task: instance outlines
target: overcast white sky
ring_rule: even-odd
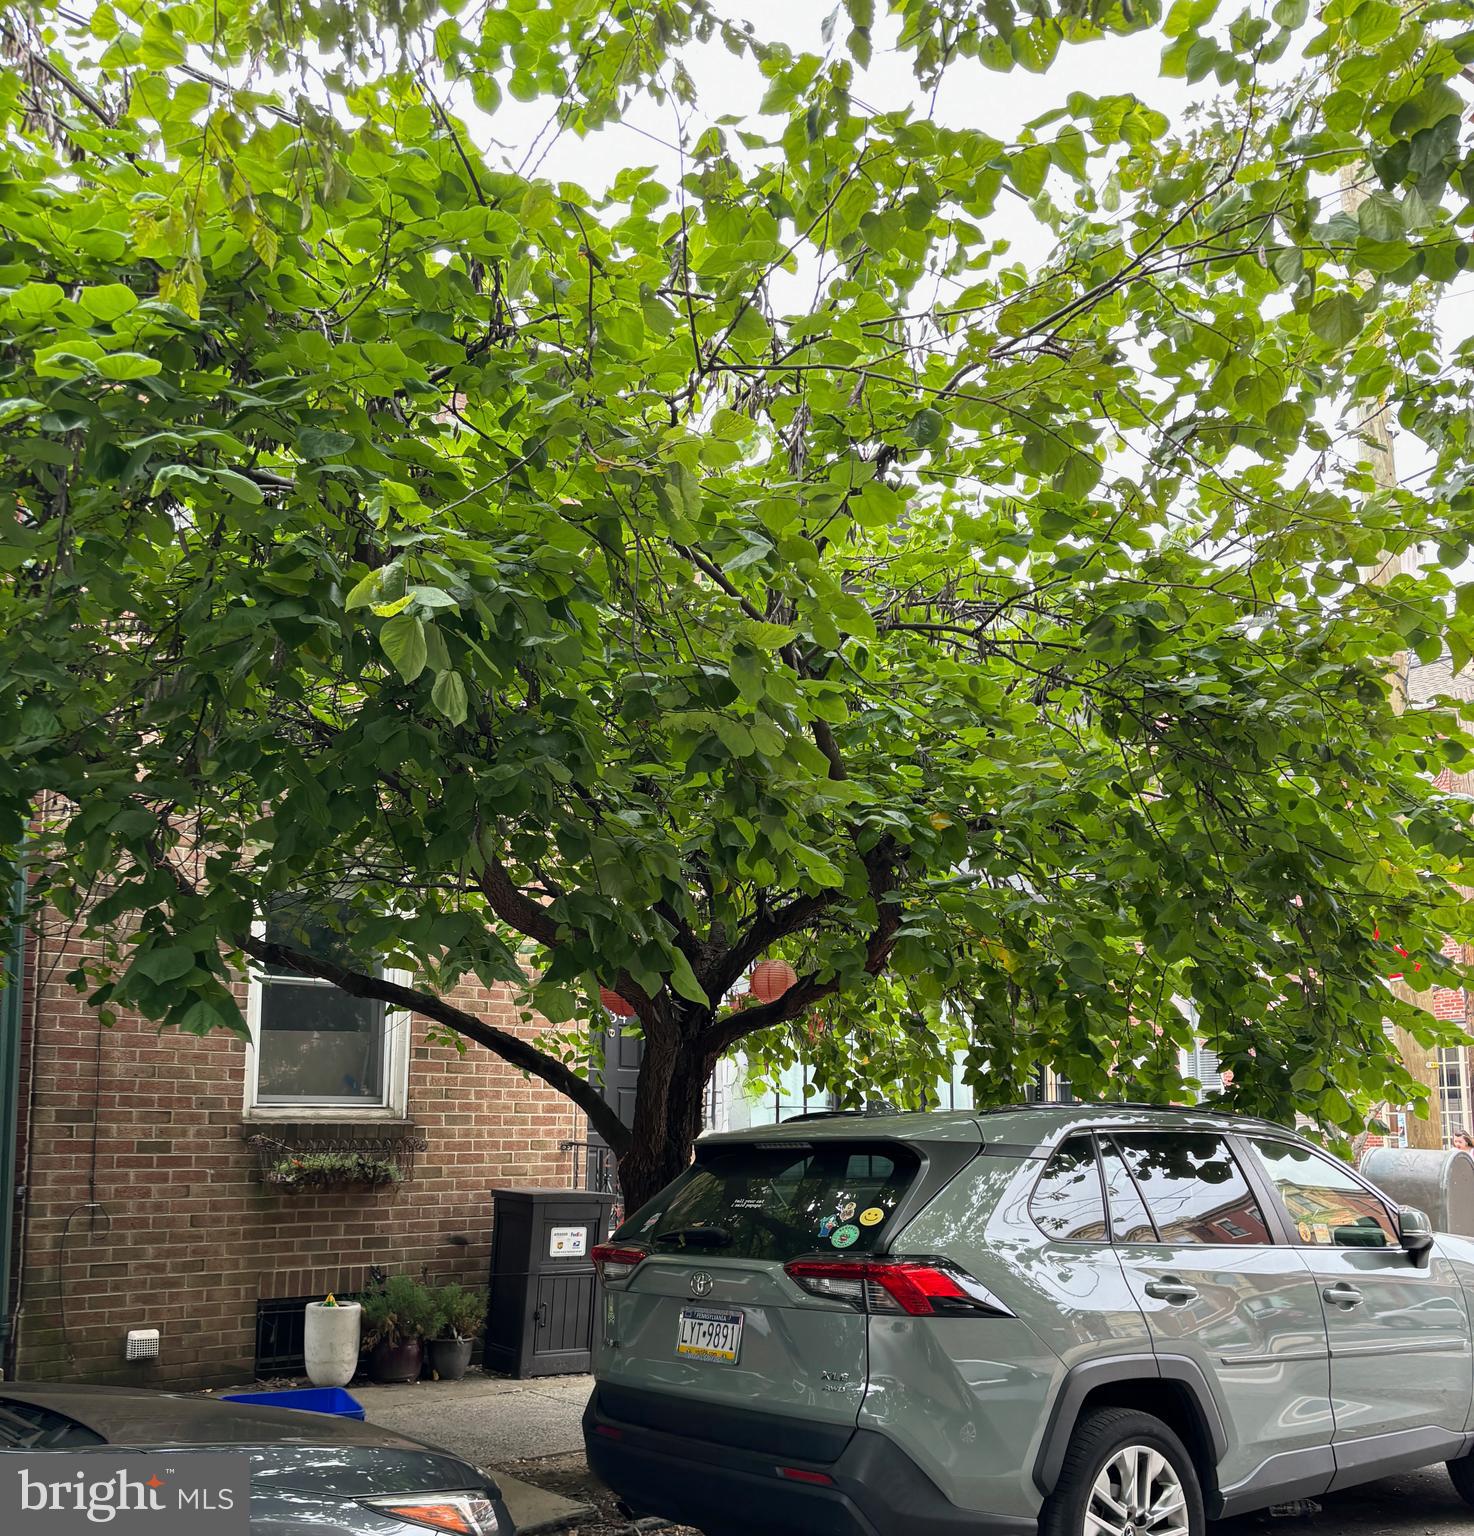
[[[1160,30],[1062,48],[1047,74],[995,73],[969,60],[951,65],[934,100],[915,80],[909,57],[895,49],[896,22],[885,17],[877,22],[873,62],[856,76],[854,95],[866,108],[882,110],[908,105],[949,125],[977,127],[1003,141],[1014,140],[1025,123],[1062,104],[1073,91],[1097,95],[1130,92],[1177,123],[1193,102],[1218,90],[1212,78],[1196,86],[1159,76],[1159,61],[1163,40]],[[726,114],[752,118],[767,84],[749,59],[738,60],[718,40],[682,55],[698,89],[694,110],[640,99],[625,118],[582,140],[571,132],[548,132],[548,103],[523,104],[506,97],[494,120],[485,119],[460,92],[455,103],[492,159],[503,158],[511,169],[526,165],[549,179],[575,181],[597,195],[625,165],[655,165],[668,186],[679,176],[678,139],[692,145],[705,127]],[[836,0],[741,0],[729,12],[751,22],[758,37],[785,42],[795,52],[827,52],[821,29]],[[1003,198],[992,223],[1012,244],[1011,258],[1032,268],[1048,255],[1051,238],[1020,203]],[[1474,332],[1474,275],[1465,274],[1444,300],[1438,320],[1451,345]],[[1397,441],[1399,475],[1406,480],[1418,476],[1426,465],[1417,443],[1403,435]],[[841,48],[849,23],[841,10],[832,47]],[[782,121],[768,120],[775,136]]]

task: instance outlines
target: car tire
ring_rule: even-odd
[[[1448,1473],[1456,1491],[1467,1504],[1474,1505],[1474,1453],[1454,1460],[1450,1460],[1446,1465]]]
[[[1206,1523],[1200,1482],[1193,1461],[1182,1441],[1162,1420],[1134,1409],[1104,1408],[1085,1414],[1078,1423],[1065,1456],[1057,1486],[1044,1505],[1039,1524],[1039,1536],[1086,1536],[1087,1532],[1115,1530],[1127,1536],[1204,1536]],[[1134,1497],[1116,1498],[1127,1476],[1134,1478]],[[1100,1515],[1110,1522],[1097,1526]],[[1144,1513],[1145,1519],[1127,1518]]]

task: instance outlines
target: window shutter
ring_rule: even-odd
[[[1200,1085],[1199,1099],[1221,1090],[1221,1068],[1217,1054],[1198,1039],[1194,1050],[1184,1053],[1186,1070],[1186,1075],[1197,1080]]]

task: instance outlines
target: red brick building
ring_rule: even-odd
[[[1469,1046],[1439,1048],[1437,1065],[1440,1126],[1443,1146],[1447,1147],[1455,1129],[1474,1129],[1474,1063]],[[1412,664],[1407,681],[1408,707],[1426,706],[1438,697],[1450,697],[1474,704],[1474,672],[1467,670],[1455,677],[1450,659],[1444,658],[1432,664]],[[1469,993],[1461,989],[1436,988],[1418,996],[1418,1001],[1438,1018],[1462,1023],[1467,1034],[1474,1022]],[[1474,775],[1458,774],[1444,768],[1436,782],[1439,789],[1455,795],[1474,796]],[[1474,945],[1462,944],[1451,938],[1444,941],[1443,954],[1467,964],[1474,962]],[[1415,976],[1403,978],[1415,986]]]
[[[241,984],[256,1046],[224,1034],[193,1039],[126,1015],[108,1029],[64,978],[85,952],[53,913],[28,942],[23,1000],[10,1368],[19,1376],[184,1385],[244,1380],[290,1368],[301,1300],[361,1289],[375,1268],[485,1285],[489,1263],[490,1189],[503,1184],[569,1185],[578,1162],[566,1144],[584,1139],[584,1119],[566,1099],[474,1046],[428,1045],[424,1022],[301,979],[265,976]],[[341,1166],[346,1148],[380,1176],[389,1164],[403,1176],[380,1187],[299,1187],[272,1181]],[[466,985],[454,995],[457,1005],[523,1032],[507,989]],[[124,1336],[136,1327],[161,1330],[158,1361],[128,1364]]]

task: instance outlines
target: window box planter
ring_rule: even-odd
[[[283,1138],[259,1134],[248,1138],[257,1155],[259,1175],[264,1186],[283,1194],[314,1193],[326,1190],[372,1191],[393,1188],[413,1176],[416,1154],[425,1148],[425,1139],[413,1133],[390,1136],[327,1133]]]
[[[398,1184],[404,1175],[397,1163],[387,1158],[370,1154],[323,1152],[284,1152],[263,1170],[263,1182],[287,1190],[312,1190],[324,1188],[350,1188],[373,1189]]]

